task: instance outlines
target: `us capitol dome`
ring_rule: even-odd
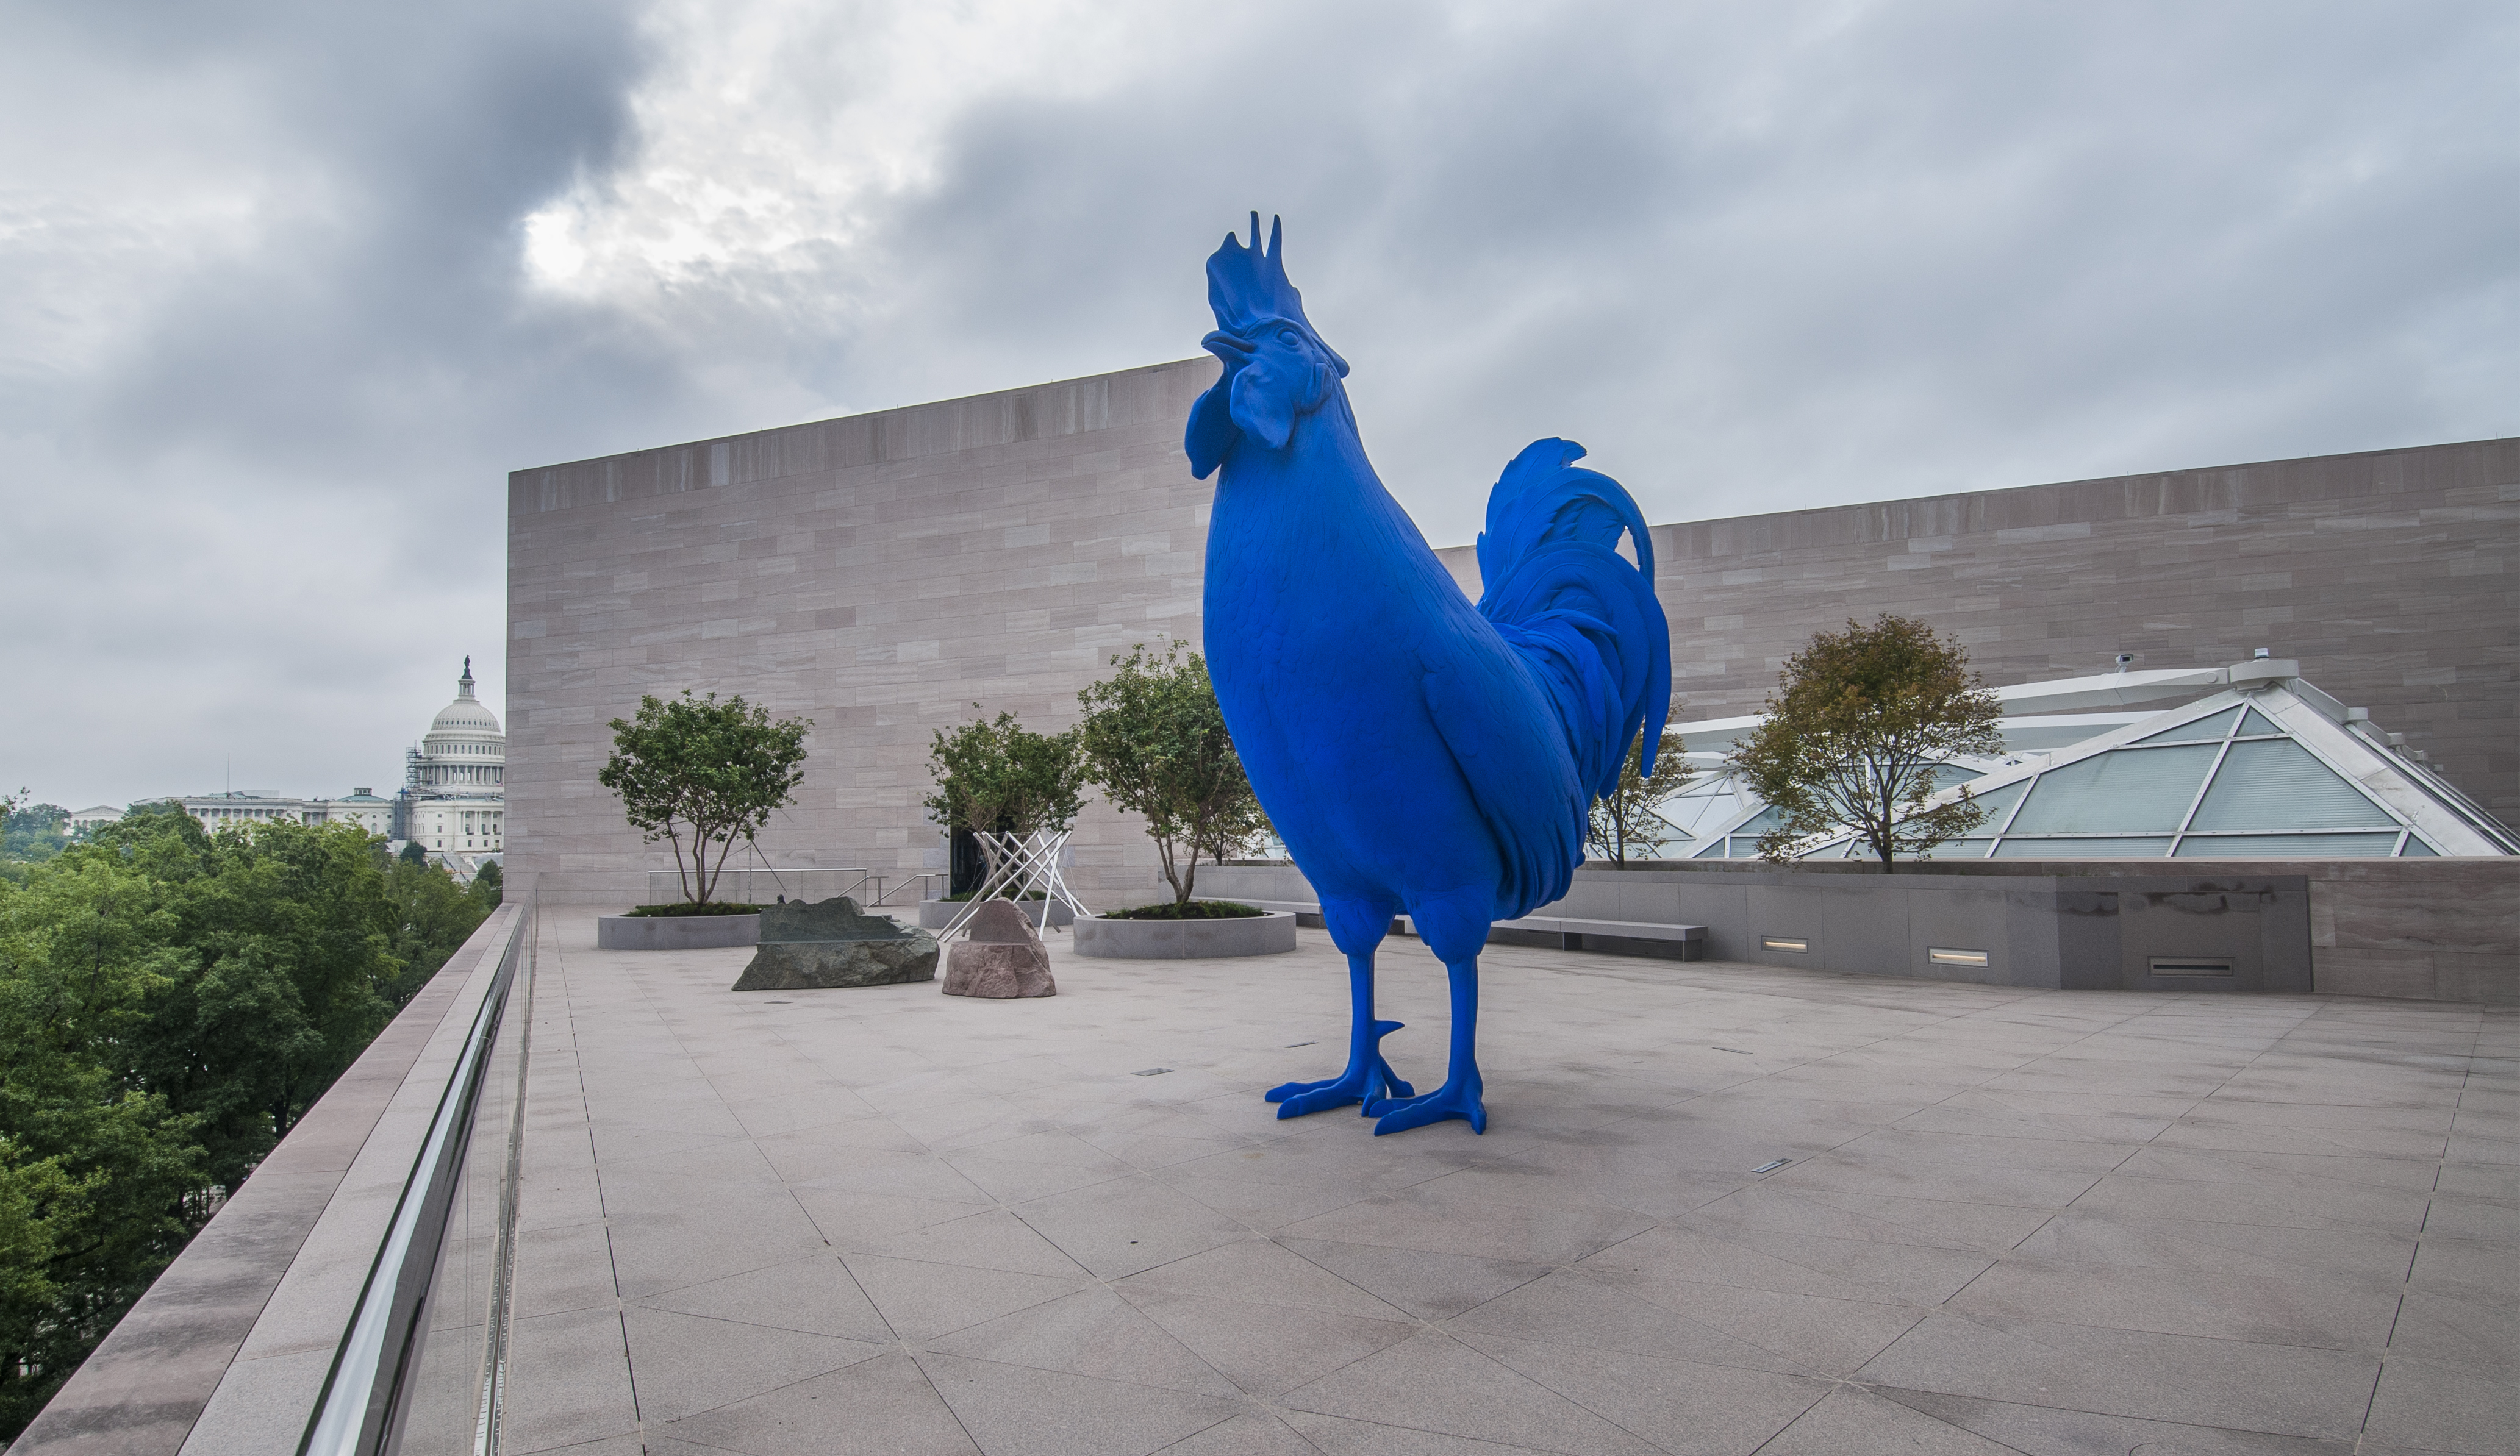
[[[504,846],[505,736],[498,718],[475,697],[475,682],[467,656],[455,700],[437,714],[418,747],[407,751],[407,780],[396,805],[397,838],[407,839],[470,871],[485,859],[499,858]]]

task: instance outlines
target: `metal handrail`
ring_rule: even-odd
[[[530,955],[537,898],[529,891],[433,1114],[427,1137],[407,1178],[297,1450],[300,1456],[375,1456],[386,1446],[423,1301],[435,1267],[491,1045],[498,1034],[519,960]]]

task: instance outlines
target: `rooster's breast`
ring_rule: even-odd
[[[1230,533],[1237,523],[1221,502],[1211,529],[1205,606],[1206,653],[1222,708],[1255,791],[1299,865],[1327,895],[1380,899],[1496,881],[1502,861],[1428,703],[1428,675],[1502,644],[1420,543],[1421,564],[1348,532]]]

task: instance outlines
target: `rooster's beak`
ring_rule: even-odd
[[[1201,347],[1217,356],[1230,370],[1249,362],[1256,350],[1255,344],[1226,331],[1215,331],[1207,334],[1201,341]]]

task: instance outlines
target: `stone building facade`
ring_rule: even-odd
[[[921,810],[931,733],[982,711],[1015,710],[1034,728],[1062,729],[1077,719],[1076,693],[1134,642],[1200,639],[1199,585],[1209,486],[1191,481],[1180,443],[1189,408],[1217,368],[1204,359],[512,474],[511,478],[508,873],[553,897],[631,903],[645,896],[645,870],[671,867],[663,845],[644,846],[595,777],[609,750],[608,719],[630,715],[643,693],[726,691],[815,722],[800,797],[760,835],[760,850],[775,866],[871,866],[893,878],[941,864],[942,836]],[[1155,856],[1140,830],[1099,804],[1080,822],[1070,873],[1090,904],[1138,904],[1153,893]]]
[[[893,875],[941,866],[942,837],[920,809],[930,734],[978,711],[1014,710],[1037,728],[1073,724],[1077,691],[1133,642],[1200,638],[1199,588],[1210,484],[1192,481],[1180,443],[1189,408],[1217,369],[1204,359],[515,473],[510,481],[509,871],[558,897],[631,903],[666,856],[640,841],[594,776],[608,750],[608,720],[632,712],[642,692],[729,691],[816,722],[801,797],[760,838],[773,864],[873,867]],[[2513,738],[2520,598],[2504,563],[2520,553],[2520,440],[2501,440],[2057,484],[1657,527],[1658,586],[1673,627],[1676,682],[1690,719],[1755,711],[1784,658],[1816,628],[1890,610],[1918,615],[1959,636],[1992,684],[2104,671],[2125,651],[2142,668],[2229,663],[2264,644],[2399,732],[2505,820],[2520,820],[2520,747]],[[1134,903],[1155,892],[1154,855],[1134,824],[1099,806],[1080,822],[1073,875],[1091,904]],[[1470,547],[1442,553],[1474,594]]]
[[[2258,646],[2301,663],[2304,676],[2397,733],[2506,823],[2520,823],[2520,439],[2504,439],[2096,479],[1656,527],[1658,589],[1673,626],[1675,684],[1692,720],[1757,712],[1786,657],[1816,630],[1887,611],[1918,616],[1958,637],[1991,685],[2109,671],[2122,652],[2140,670],[2245,661]]]

